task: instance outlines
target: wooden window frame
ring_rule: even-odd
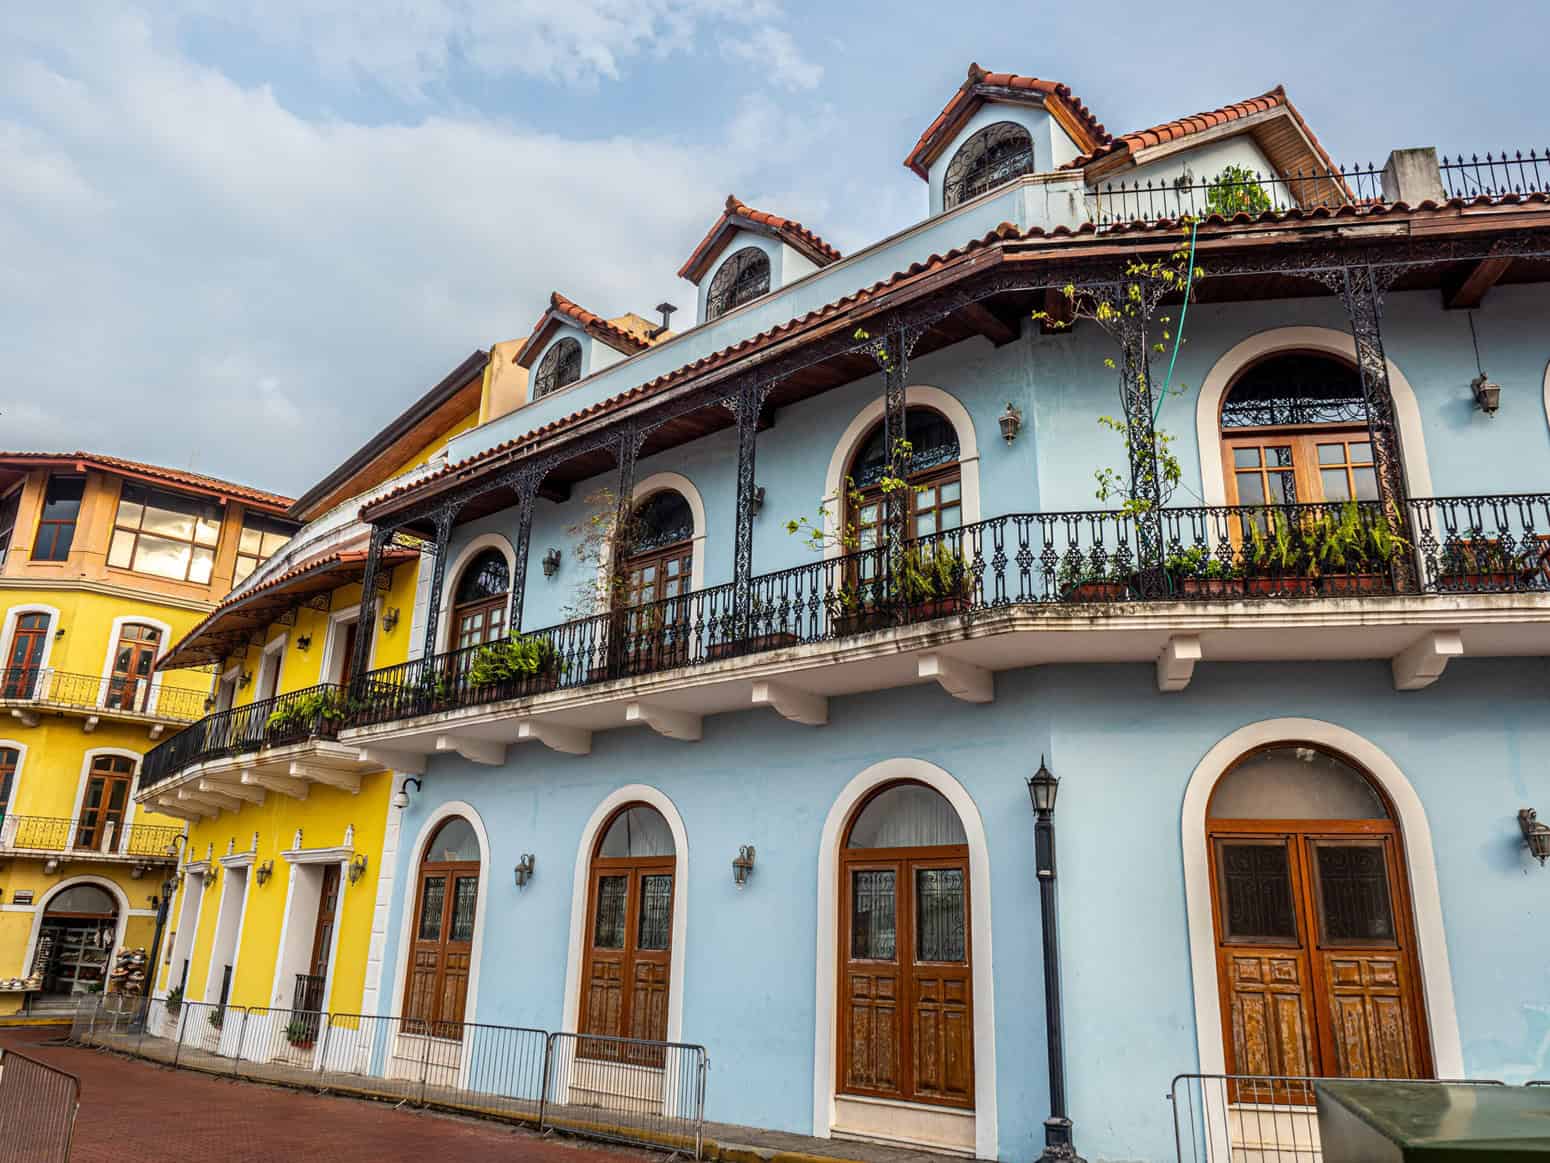
[[[1235,463],[1234,450],[1241,448],[1261,448],[1274,444],[1288,444],[1292,450],[1292,471],[1297,503],[1320,503],[1343,504],[1343,500],[1328,501],[1324,495],[1321,468],[1346,467],[1348,482],[1354,487],[1350,466],[1375,468],[1374,462],[1347,462],[1342,466],[1319,464],[1317,448],[1319,444],[1342,441],[1348,444],[1355,439],[1371,443],[1370,429],[1363,425],[1321,425],[1319,426],[1239,428],[1221,429],[1220,449],[1229,505],[1259,507],[1287,503],[1269,500],[1259,501],[1243,501],[1239,494],[1238,475],[1241,470]],[[1262,476],[1270,472],[1283,472],[1284,468],[1268,468],[1262,464],[1258,471]]]
[[[453,612],[453,640],[451,646],[453,650],[465,649],[499,640],[506,634],[505,617],[510,600],[510,594],[504,595],[455,606]],[[465,641],[466,623],[473,618],[483,618],[478,640]],[[491,614],[499,616],[492,620]]]
[[[109,539],[107,559],[109,569],[195,585],[209,585],[213,581],[215,565],[219,552],[223,518],[218,505],[191,496],[149,486],[126,484],[120,494]],[[154,539],[188,547],[188,557],[182,576],[137,567],[136,560],[142,537]],[[187,538],[145,529],[145,511],[153,508],[191,518],[195,524]],[[143,499],[128,502],[141,505],[141,513],[138,523],[127,524],[123,513],[126,499],[132,489],[138,491]],[[130,538],[127,564],[113,565],[114,546],[121,533]],[[210,576],[201,580],[192,575],[200,551],[209,553]],[[214,540],[208,543],[199,540],[199,522],[213,520],[215,525]],[[168,500],[186,505],[191,509],[183,509],[160,503]],[[201,507],[214,512],[198,512]]]
[[[49,475],[45,483],[44,493],[30,558],[35,561],[67,562],[73,546],[73,539],[79,522],[81,509],[84,505],[86,477],[67,474]],[[79,483],[81,495],[74,499],[76,510],[68,519],[47,516],[51,492],[56,482],[68,482]],[[47,548],[43,548],[47,533]]]
[[[76,828],[75,847],[94,851],[100,848],[105,828],[109,822],[114,823],[113,852],[122,850],[125,827],[131,811],[135,779],[135,760],[125,755],[108,754],[94,757],[87,774],[87,781],[82,793],[81,808]],[[100,779],[103,791],[96,807],[88,806],[92,785]],[[116,809],[111,807],[113,788],[121,784],[124,789],[124,803]],[[114,764],[128,764],[127,771],[114,770]]]
[[[53,620],[51,614],[35,610],[21,612],[15,620],[10,639],[4,643],[5,654],[0,659],[0,699],[30,699],[36,695]],[[24,641],[33,645],[28,649],[28,656],[32,661],[19,663],[15,661],[18,643]],[[37,625],[25,624],[38,621]]]
[[[126,622],[121,624],[110,660],[110,677],[105,701],[112,707],[142,712],[148,707],[149,694],[155,675],[155,664],[160,655],[162,643],[162,632],[160,628],[143,622]],[[147,650],[150,652],[150,664],[142,677],[134,671],[138,656]],[[148,639],[127,639],[125,634],[134,629],[146,631],[152,636]],[[120,655],[128,649],[128,669],[120,669]]]
[[[233,587],[240,584],[278,551],[295,533],[264,526],[280,524],[254,514],[245,514],[238,536],[238,544],[234,560],[232,581]],[[257,534],[259,547],[257,553],[244,550],[243,542],[249,533]],[[281,536],[281,542],[267,553],[263,552],[264,540],[272,536]]]
[[[0,822],[9,812],[9,805],[15,789],[15,777],[21,766],[21,753],[18,748],[0,747]]]

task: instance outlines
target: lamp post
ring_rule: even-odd
[[[1062,1012],[1060,988],[1058,922],[1055,893],[1056,869],[1055,835],[1053,815],[1060,781],[1048,769],[1042,755],[1039,769],[1027,782],[1035,817],[1035,853],[1041,900],[1042,940],[1050,1103],[1050,1115],[1045,1121],[1046,1144],[1039,1160],[1066,1163],[1083,1163],[1072,1142],[1072,1124],[1066,1113],[1066,1100]]]

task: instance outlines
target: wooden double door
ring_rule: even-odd
[[[0,672],[0,698],[15,699],[30,699],[36,695],[51,617],[46,614],[22,614],[17,619],[3,668]]]
[[[1433,1067],[1422,1004],[1412,913],[1398,834],[1392,821],[1214,820],[1209,830],[1221,1002],[1229,1072],[1242,1075],[1408,1078],[1431,1078]]]
[[[80,848],[99,849],[106,841],[110,827],[113,835],[113,850],[123,850],[123,832],[134,773],[134,760],[126,756],[108,755],[94,758],[82,803],[75,845]]]
[[[841,873],[838,1090],[843,1093],[966,1108],[974,1107],[972,980],[967,846],[947,845],[915,848],[844,849],[841,858]]]
[[[475,928],[480,866],[478,862],[425,862],[421,864],[410,972],[404,1016],[405,1032],[454,1039],[461,1039]],[[319,942],[315,933],[315,953]]]
[[[675,855],[647,857],[595,857],[592,863],[580,1023],[580,1033],[656,1041],[666,1039],[671,967]],[[609,1044],[582,1042],[582,1052],[588,1057],[618,1057],[624,1054]],[[650,1048],[641,1052],[660,1058],[660,1052]]]

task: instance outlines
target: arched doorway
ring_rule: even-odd
[[[510,568],[506,557],[499,549],[491,548],[482,551],[463,567],[454,593],[452,617],[452,649],[462,649],[498,640],[505,635],[507,610],[510,603]]]
[[[1225,1060],[1228,1074],[1426,1079],[1434,1074],[1403,841],[1392,805],[1365,771],[1333,749],[1298,742],[1272,742],[1242,755],[1214,785],[1206,812],[1206,836]]]
[[[688,624],[691,620],[687,597],[692,588],[695,527],[693,508],[683,494],[673,489],[663,489],[644,498],[635,506],[616,542],[613,593],[614,620],[617,646],[613,660],[628,673],[661,669],[686,661],[689,642]]]
[[[57,892],[45,906],[32,961],[32,970],[42,976],[44,995],[67,997],[105,988],[119,921],[119,903],[107,889],[92,883],[75,883]]]
[[[898,781],[873,792],[854,813],[845,832],[839,859],[839,962],[837,1089],[842,1094],[971,1109],[975,1101],[969,851],[963,824],[952,804],[936,790],[920,783]]]
[[[0,671],[0,698],[21,699],[34,697],[46,653],[51,619],[48,613],[29,612],[20,614],[15,621],[3,667]]]
[[[418,872],[415,915],[412,928],[409,974],[404,1007],[405,1033],[428,1033],[435,1037],[460,1038],[467,1001],[481,869],[479,839],[468,819],[454,815],[441,824],[424,847]]]
[[[578,1032],[658,1041],[667,1038],[671,975],[674,895],[677,853],[672,831],[663,815],[649,804],[633,802],[619,808],[600,832],[590,861]],[[582,1044],[588,1057],[604,1056],[610,1051],[601,1043]]]
[[[932,408],[911,407],[906,411],[905,439],[909,446],[905,477],[906,537],[914,539],[958,528],[964,522],[959,439],[952,422]],[[846,512],[847,535],[858,551],[877,548],[886,522],[886,496],[883,486],[889,461],[885,425],[879,421],[860,444],[848,470],[849,490]]]
[[[75,844],[77,848],[116,851],[121,850],[126,816],[128,812],[137,759],[129,754],[99,754],[92,758],[81,802]]]
[[[118,641],[115,646],[106,698],[106,707],[144,711],[147,706],[147,698],[152,672],[161,642],[161,631],[156,627],[140,623],[126,623],[120,628]]]

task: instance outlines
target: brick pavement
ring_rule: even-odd
[[[634,1163],[660,1157],[641,1152],[559,1138],[545,1139],[526,1129],[340,1097],[322,1096],[173,1070],[88,1049],[47,1044],[59,1038],[59,1030],[0,1029],[0,1047],[16,1050],[77,1076],[82,1084],[72,1163],[116,1163],[206,1157],[237,1163],[379,1163],[390,1160],[456,1160],[460,1163],[512,1163]]]

